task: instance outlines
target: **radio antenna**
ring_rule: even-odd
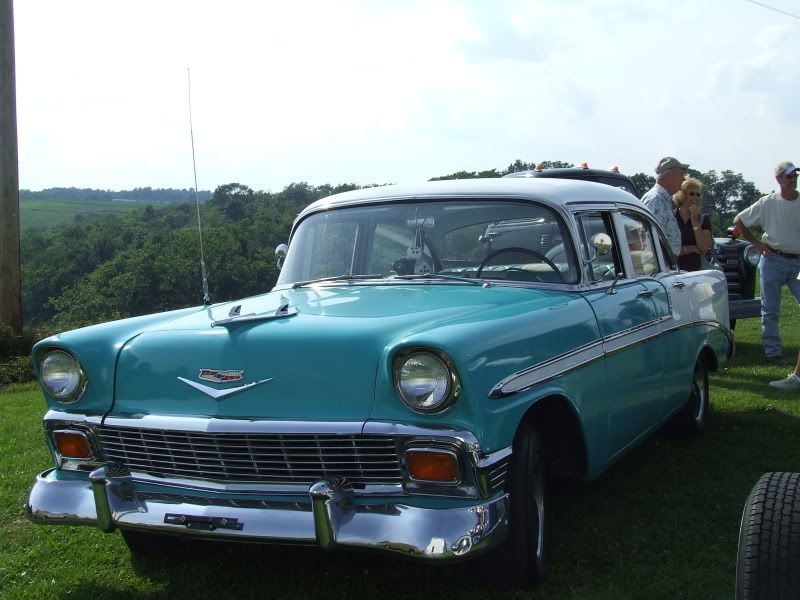
[[[211,304],[208,288],[208,283],[206,267],[204,259],[204,253],[200,213],[196,166],[191,106],[191,89],[190,70],[187,66],[188,98],[190,128],[190,133],[194,179],[194,187],[200,248],[201,259],[200,263],[201,267],[203,292],[203,302],[205,306]]]

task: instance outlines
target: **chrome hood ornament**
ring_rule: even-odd
[[[222,389],[218,389],[181,377],[177,377],[178,380],[190,386],[215,399],[220,399],[246,390],[271,381],[275,378],[269,378],[255,381],[234,388]],[[220,371],[209,369],[201,369],[199,378],[220,383],[225,383],[233,381],[240,381],[243,377],[244,371],[233,370],[225,371]]]

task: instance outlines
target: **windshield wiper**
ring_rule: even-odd
[[[321,278],[296,282],[292,284],[292,289],[317,283],[358,280],[373,279],[379,279],[383,276],[379,274],[364,274],[352,275],[344,274],[346,275],[341,275]]]
[[[391,279],[411,280],[422,279],[438,279],[464,282],[485,287],[491,287],[494,285],[487,281],[483,280],[458,276],[435,273],[429,273],[425,274],[419,274],[397,275],[392,276]]]

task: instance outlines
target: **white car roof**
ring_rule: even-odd
[[[481,178],[474,179],[433,181],[416,184],[373,187],[337,194],[316,201],[301,211],[298,220],[308,213],[351,205],[414,200],[437,200],[463,198],[527,199],[555,206],[564,206],[570,204],[626,204],[640,208],[644,207],[640,200],[628,192],[610,185],[586,181],[550,178]]]

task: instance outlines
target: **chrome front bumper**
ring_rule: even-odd
[[[390,551],[425,560],[453,560],[476,555],[499,544],[508,536],[509,496],[505,494],[491,500],[452,508],[426,508],[398,502],[382,503],[356,503],[351,490],[341,488],[331,481],[321,480],[309,487],[307,499],[253,500],[244,499],[220,501],[204,496],[187,496],[175,487],[154,493],[137,491],[129,476],[112,477],[105,466],[89,474],[89,480],[58,480],[52,470],[40,474],[30,493],[26,508],[27,516],[33,523],[52,524],[92,525],[108,533],[120,528],[213,539],[294,544],[314,544],[327,549],[342,546]]]

